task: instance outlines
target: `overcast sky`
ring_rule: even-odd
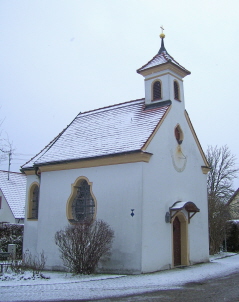
[[[144,97],[144,81],[142,76],[136,73],[137,69],[150,60],[157,52],[160,47],[160,25],[165,27],[165,46],[170,55],[192,73],[184,79],[184,90],[186,107],[204,151],[208,145],[221,146],[226,144],[239,160],[238,118],[239,110],[238,84],[239,20],[238,16],[239,0],[199,0],[164,0],[20,0],[0,0],[0,118],[3,122],[2,127],[2,137],[8,137],[14,148],[11,171],[19,171],[19,167],[51,141],[80,112]],[[8,161],[0,162],[0,169],[8,170]],[[239,186],[238,180],[234,188]]]

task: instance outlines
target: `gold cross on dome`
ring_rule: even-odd
[[[164,30],[163,25],[159,28],[161,28],[162,32],[160,35],[160,38],[163,39],[165,38],[165,34],[163,32]]]

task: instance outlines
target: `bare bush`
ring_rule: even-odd
[[[55,235],[55,243],[59,248],[64,265],[70,270],[68,271],[78,274],[89,274],[94,273],[98,263],[101,257],[108,254],[111,248],[114,235],[113,231],[108,224],[102,221],[103,220],[99,220],[92,223],[85,222],[74,225],[68,226],[63,230],[58,231]]]
[[[27,271],[32,271],[33,276],[37,275],[35,274],[40,274],[44,269],[46,263],[46,259],[47,259],[43,251],[39,254],[33,256],[29,251],[26,251],[23,256],[23,258],[22,263],[20,263],[18,264],[13,262],[13,267],[15,264],[16,270],[18,266],[21,266],[21,270],[24,271],[29,270]]]
[[[11,271],[15,273],[16,274],[23,274],[25,271],[25,267],[22,261],[23,260],[12,260],[10,264]]]

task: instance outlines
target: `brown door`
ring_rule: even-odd
[[[174,266],[182,265],[181,264],[181,233],[180,222],[178,218],[179,217],[176,217],[173,222],[173,240],[174,258]]]

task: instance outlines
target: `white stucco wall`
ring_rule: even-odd
[[[38,253],[44,250],[47,257],[47,268],[52,269],[62,269],[62,261],[59,256],[58,248],[54,242],[54,236],[57,231],[69,224],[66,215],[66,204],[71,192],[71,185],[78,177],[82,176],[87,177],[92,184],[92,190],[97,202],[97,219],[102,219],[111,226],[115,233],[115,238],[113,243],[112,254],[110,261],[104,263],[104,271],[109,271],[131,273],[139,273],[141,270],[141,218],[142,188],[141,184],[142,178],[142,163],[136,163],[132,164],[122,164],[114,166],[97,167],[82,169],[75,169],[62,171],[48,172],[41,173],[39,212],[39,216],[38,221],[27,221],[24,243],[24,249],[36,245]],[[30,176],[28,183],[28,189],[30,182],[34,182],[34,177]],[[131,209],[134,209],[134,217],[131,216]],[[37,237],[35,235],[37,229]],[[37,245],[35,239],[35,238],[37,238]]]
[[[0,191],[0,195],[2,198],[2,202],[0,212],[0,222],[4,222],[15,223],[15,219],[11,210],[3,194],[2,193],[1,189]]]
[[[142,261],[142,268],[143,272],[149,272],[171,267],[173,266],[173,261],[172,223],[165,223],[165,214],[176,201],[191,201],[195,203],[200,210],[192,219],[188,227],[189,261],[193,263],[197,262],[208,261],[209,254],[208,243],[208,221],[207,206],[206,175],[202,173],[201,166],[205,165],[187,122],[184,113],[184,108],[183,104],[177,101],[173,101],[171,110],[152,141],[146,151],[154,153],[148,165],[144,165],[143,194],[143,238]],[[172,157],[176,152],[178,145],[174,133],[174,129],[179,123],[185,136],[181,147],[183,154],[187,159],[186,165],[183,171],[179,172],[175,168]]]

